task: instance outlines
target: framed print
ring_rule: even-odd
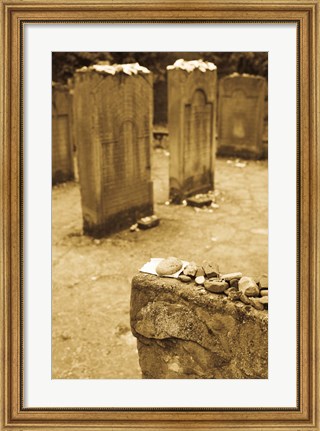
[[[114,1],[34,2],[2,1],[3,47],[2,63],[1,228],[1,429],[85,429],[186,429],[319,430],[319,165],[319,1],[226,2],[129,2]]]

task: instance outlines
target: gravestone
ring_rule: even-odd
[[[75,103],[75,127],[78,150],[78,162],[83,218],[84,232],[95,237],[100,237],[127,227],[136,222],[138,218],[153,215],[153,192],[151,179],[150,150],[152,139],[152,107],[153,103],[152,86],[152,76],[149,70],[137,64],[127,65],[98,65],[79,69],[75,75],[74,99]]]
[[[72,125],[72,97],[67,86],[55,83],[52,86],[52,183],[55,184],[74,179],[73,152]]]
[[[244,74],[233,73],[232,75],[222,78],[219,85],[219,103],[218,122],[219,126],[218,141],[218,154],[223,155],[256,158],[260,158],[263,154],[264,107],[266,81],[263,77]]]
[[[241,302],[228,299],[225,294],[212,293],[200,288],[194,282],[184,283],[177,279],[140,273],[132,279],[130,314],[131,330],[136,338],[142,377],[148,379],[268,379],[268,310],[258,310]]]
[[[215,143],[216,127],[216,100],[217,70],[215,65],[210,62],[177,60],[172,66],[168,66],[168,122],[170,149],[170,197],[177,203],[186,197],[194,194],[207,192],[214,188]]]

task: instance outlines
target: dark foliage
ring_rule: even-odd
[[[52,81],[65,83],[68,79],[72,77],[76,69],[96,63],[100,61],[108,61],[111,63],[125,63],[138,62],[152,71],[154,75],[154,82],[166,81],[166,66],[173,63],[179,58],[183,58],[187,60],[197,59],[201,58],[205,60],[212,61],[217,65],[219,77],[235,72],[254,74],[263,76],[267,78],[268,70],[268,54],[259,52],[258,53],[248,52],[221,52],[217,53],[211,52],[54,52],[52,59]]]

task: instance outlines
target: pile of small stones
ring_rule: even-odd
[[[173,65],[168,65],[166,70],[170,70],[179,69],[187,71],[188,73],[192,72],[196,69],[200,70],[201,72],[205,72],[208,70],[212,71],[216,69],[217,68],[215,64],[211,62],[205,61],[201,59],[197,60],[186,61],[183,59],[177,59]]]
[[[77,72],[81,72],[94,71],[103,74],[107,74],[114,75],[118,73],[123,73],[127,75],[136,75],[140,73],[144,73],[147,74],[152,73],[147,68],[142,66],[138,63],[118,64],[113,64],[111,65],[107,62],[101,62],[94,65],[89,66],[85,66],[77,70]]]
[[[186,283],[194,282],[198,285],[204,287],[207,291],[218,294],[225,294],[232,301],[242,301],[244,304],[253,306],[255,309],[260,310],[268,309],[268,277],[264,275],[257,278],[246,276],[239,272],[224,274],[220,274],[218,265],[204,261],[201,266],[198,265],[194,262],[190,262],[185,268],[179,278],[180,281]]]

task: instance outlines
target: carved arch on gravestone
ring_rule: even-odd
[[[232,135],[234,138],[242,140],[247,136],[247,124],[245,116],[243,113],[243,106],[245,106],[245,101],[249,98],[243,88],[235,88],[232,93],[232,97],[234,105],[234,112],[232,118],[232,122],[231,127],[232,131]]]
[[[135,181],[135,179],[140,177],[140,173],[141,169],[140,165],[139,142],[139,134],[137,124],[131,119],[125,119],[120,125],[119,129],[118,144],[118,152],[117,161],[119,168],[119,175],[121,179],[129,183]]]
[[[183,162],[184,178],[188,190],[192,190],[201,177],[202,183],[206,172],[212,169],[211,163],[212,141],[212,128],[213,130],[212,114],[213,104],[208,101],[205,90],[201,88],[196,88],[193,93],[190,103],[185,105],[184,110],[184,129],[183,156],[184,164]]]
[[[149,140],[142,127],[139,128],[135,119],[130,118],[120,119],[118,118],[113,121],[112,133],[109,133],[109,140],[102,141],[102,167],[103,185],[109,192],[114,191],[122,184],[129,189],[147,178],[146,169],[149,168],[146,161],[147,157],[146,151]]]

